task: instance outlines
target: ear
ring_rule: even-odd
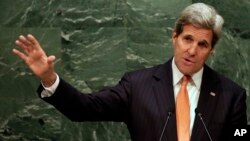
[[[172,42],[174,46],[177,39],[177,35],[176,32],[173,32],[172,35]]]

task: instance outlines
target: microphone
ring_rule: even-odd
[[[202,117],[202,115],[199,111],[197,107],[195,110],[196,115],[199,116],[200,119],[203,125],[203,127],[204,127],[206,132],[208,136],[210,141],[212,141],[212,139],[208,130],[206,126]]]
[[[159,139],[159,141],[161,141],[166,128],[170,118],[172,116],[172,112],[169,111],[168,114],[166,121],[164,125],[164,127],[161,133],[161,135]]]

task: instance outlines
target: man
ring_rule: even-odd
[[[173,32],[172,39],[174,50],[174,56],[166,63],[154,67],[127,73],[123,76],[119,83],[115,86],[101,91],[88,94],[83,94],[74,88],[57,75],[54,69],[53,64],[56,56],[47,56],[36,39],[31,35],[25,36],[20,36],[16,43],[24,52],[13,49],[13,53],[23,59],[36,76],[40,78],[42,83],[38,89],[39,96],[44,100],[52,105],[73,121],[117,121],[126,123],[133,141],[158,141],[156,140],[181,141],[207,141],[211,140],[218,141],[224,140],[226,136],[226,129],[235,126],[246,125],[247,121],[246,112],[246,91],[242,88],[232,81],[219,74],[207,66],[205,62],[213,51],[222,31],[223,19],[212,7],[202,3],[196,3],[189,6],[183,10],[180,17],[177,21]]]

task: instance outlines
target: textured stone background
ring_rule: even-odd
[[[7,141],[96,141],[129,141],[130,139],[126,126],[122,123],[117,123],[113,122],[107,123],[102,122],[92,123],[73,123],[67,119],[52,107],[37,97],[36,90],[39,80],[32,75],[29,70],[25,67],[24,63],[11,53],[11,49],[15,47],[14,43],[18,35],[31,33],[35,35],[48,53],[57,55],[56,68],[59,75],[84,92],[89,92],[98,90],[105,86],[115,85],[122,75],[127,71],[149,67],[164,62],[172,56],[172,48],[170,40],[172,27],[180,11],[186,6],[194,2],[204,2],[213,5],[225,19],[225,23],[224,34],[216,48],[216,54],[210,58],[207,64],[216,70],[222,73],[247,89],[248,99],[247,106],[250,107],[249,97],[250,87],[250,46],[250,28],[248,24],[250,23],[250,4],[249,0],[228,0],[226,1],[220,0],[114,0],[11,0],[0,0],[0,75],[0,140]],[[248,107],[248,115],[250,111]]]

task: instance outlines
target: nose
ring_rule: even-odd
[[[190,47],[188,49],[189,56],[190,55],[192,56],[196,54],[197,50],[197,45],[195,44],[194,44],[190,45]]]

